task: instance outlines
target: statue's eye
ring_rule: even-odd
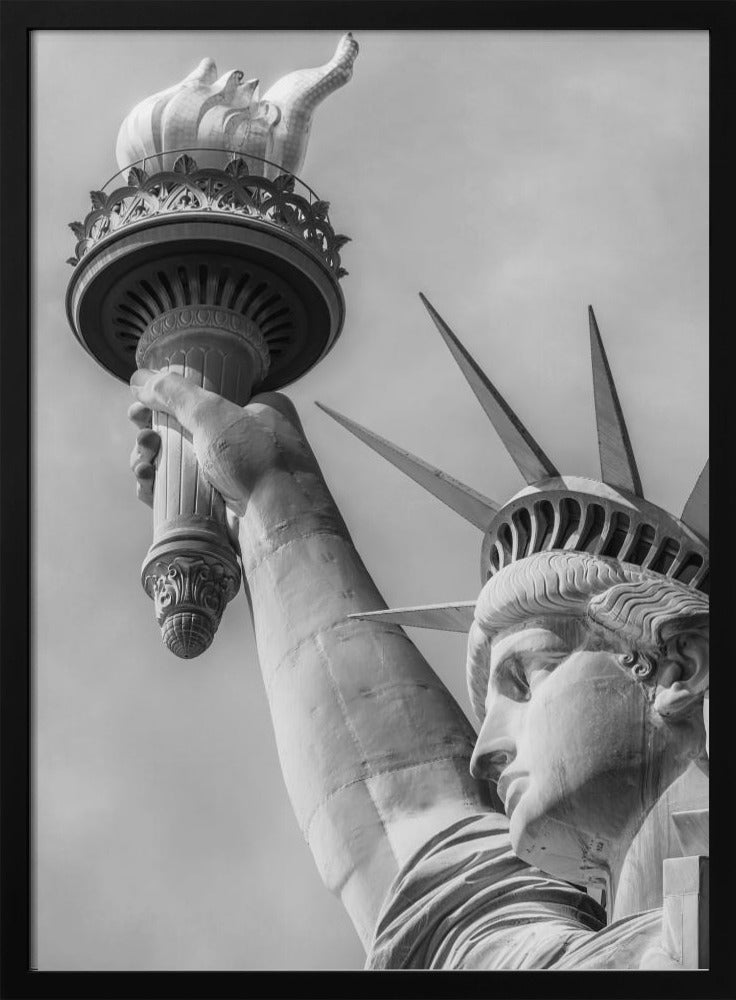
[[[517,655],[513,655],[506,658],[503,665],[502,680],[502,693],[516,701],[523,701],[528,700],[531,694],[523,658]]]
[[[552,673],[560,663],[570,655],[570,649],[553,648],[546,649],[522,650],[508,653],[493,672],[493,683],[497,691],[506,697],[515,701],[526,701],[530,699],[536,687]]]

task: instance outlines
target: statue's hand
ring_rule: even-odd
[[[160,446],[160,436],[151,428],[151,411],[156,410],[170,414],[191,434],[195,453],[203,473],[210,484],[221,493],[233,518],[242,516],[253,488],[277,464],[280,455],[292,448],[304,448],[298,417],[291,401],[277,393],[261,394],[245,407],[241,407],[175,373],[159,372],[141,369],[131,377],[131,389],[136,400],[129,409],[128,416],[140,428],[130,461],[136,479],[138,497],[150,506],[153,502],[154,462]]]

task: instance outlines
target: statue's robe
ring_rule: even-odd
[[[634,970],[640,967],[643,955],[661,940],[662,909],[651,910],[606,925],[605,910],[583,890],[548,876],[518,859],[510,848],[507,818],[496,813],[487,812],[460,819],[427,842],[402,868],[390,888],[376,928],[366,965],[367,969],[520,970]]]

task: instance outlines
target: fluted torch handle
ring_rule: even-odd
[[[153,541],[142,567],[142,585],[155,604],[155,611],[165,645],[178,657],[193,658],[210,646],[226,605],[239,590],[241,575],[238,559],[229,538],[224,500],[202,475],[189,434],[173,416],[160,412],[153,412],[152,425],[162,439],[157,461],[153,508]],[[241,315],[225,309],[197,306],[175,309],[156,319],[140,342],[137,355],[139,367],[173,371],[241,406],[248,402],[254,388],[263,378],[268,366],[268,352],[257,328]]]

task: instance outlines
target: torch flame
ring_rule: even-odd
[[[207,57],[181,82],[140,102],[124,119],[117,137],[116,156],[120,170],[141,159],[148,158],[147,169],[170,169],[176,156],[162,156],[168,150],[192,150],[210,148],[273,161],[285,172],[297,173],[304,160],[313,111],[322,100],[349,80],[358,50],[357,43],[349,32],[341,39],[331,60],[320,67],[295,71],[279,79],[261,99],[258,79],[247,79],[241,70],[229,71],[218,78],[215,61]],[[200,166],[207,165],[207,157],[196,157]]]

